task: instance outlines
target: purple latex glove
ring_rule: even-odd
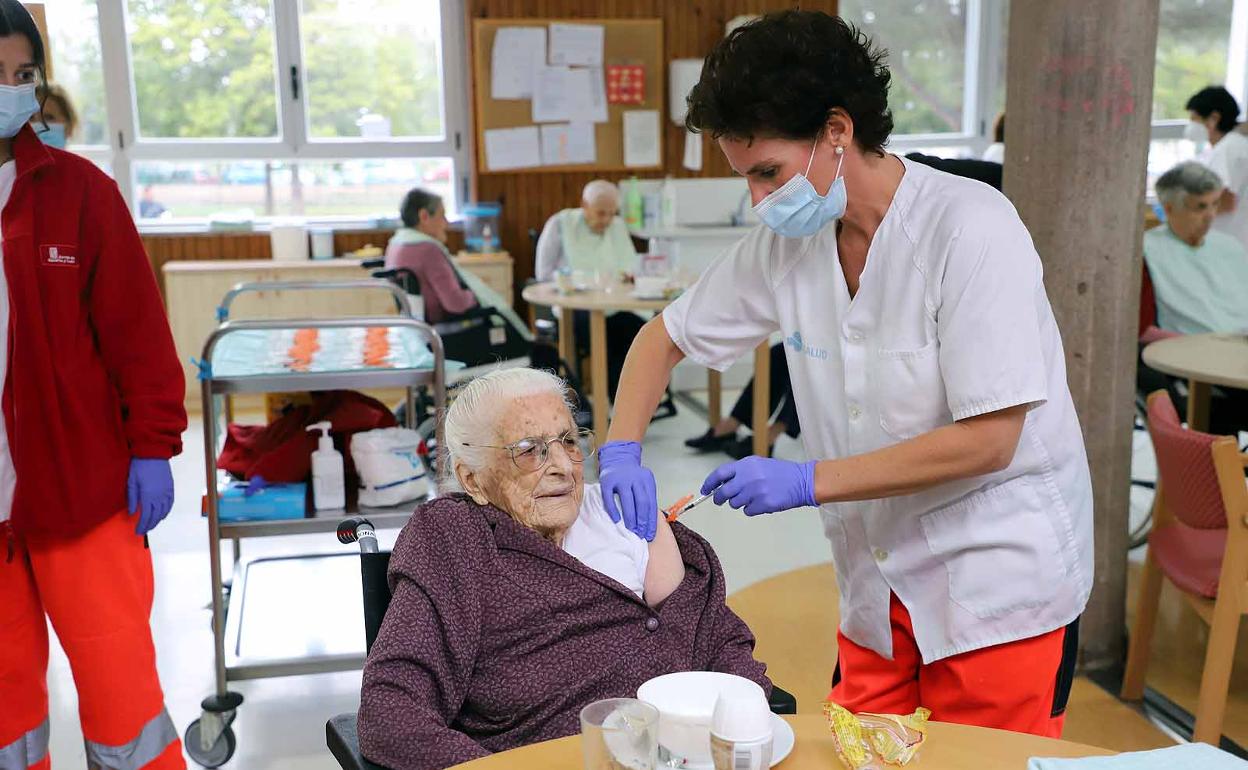
[[[637,442],[616,441],[607,443],[598,449],[599,467],[599,476],[605,509],[613,522],[623,520],[627,529],[647,541],[652,541],[656,535],[658,513],[656,483],[652,472],[641,464],[641,445]],[[618,509],[615,499],[618,495],[619,501]]]
[[[714,501],[718,506],[727,502],[731,507],[744,510],[747,516],[776,512],[803,506],[816,506],[814,491],[814,461],[799,464],[790,461],[753,456],[737,461],[723,464],[709,475],[702,486],[702,494],[715,490]]]
[[[137,535],[145,535],[157,526],[169,513],[174,501],[174,484],[169,460],[160,459],[132,458],[127,484],[128,500],[128,512],[140,516],[136,530]]]

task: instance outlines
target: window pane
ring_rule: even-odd
[[[108,131],[96,2],[92,0],[44,0],[50,37],[49,58],[53,66],[52,81],[66,89],[79,118],[75,134],[67,138],[74,144],[105,144]]]
[[[127,22],[140,135],[155,138],[269,138],[278,136],[277,98],[273,12],[268,0],[129,0]]]
[[[1229,36],[1233,0],[1161,0],[1153,104],[1153,119],[1186,119],[1188,114],[1184,107],[1189,97],[1205,86],[1224,83],[1227,71]]]
[[[139,218],[207,218],[250,219],[268,216],[299,215],[313,217],[359,216],[397,218],[402,195],[416,185],[442,196],[450,212],[454,210],[452,162],[449,158],[386,159],[330,161],[137,162],[134,166]]]
[[[894,117],[896,134],[961,132],[965,76],[966,20],[964,0],[842,0],[839,13],[848,21],[861,28],[876,44],[889,52],[887,61],[892,75],[890,102]]]
[[[443,137],[442,121],[441,34],[438,0],[303,0],[301,19],[309,132],[312,138]]]
[[[1147,163],[1147,185],[1146,194],[1153,195],[1153,186],[1157,178],[1174,166],[1184,161],[1197,159],[1198,147],[1193,143],[1184,139],[1156,139],[1151,141]]]

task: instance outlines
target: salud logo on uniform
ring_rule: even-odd
[[[78,267],[78,261],[75,247],[71,245],[57,244],[40,244],[40,251],[43,265],[51,267]]]
[[[812,359],[825,360],[829,357],[827,349],[818,348],[805,344],[800,331],[796,331],[786,339],[786,343],[795,353],[804,354]]]

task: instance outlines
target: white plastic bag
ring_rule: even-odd
[[[418,452],[421,439],[416,431],[404,428],[387,428],[358,433],[352,437],[351,452],[360,481],[359,502],[360,507],[390,507],[427,496],[430,488],[425,465]]]

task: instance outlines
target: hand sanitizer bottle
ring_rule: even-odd
[[[314,507],[316,511],[345,509],[345,475],[343,457],[334,447],[332,439],[329,434],[332,424],[328,422],[320,422],[307,427],[308,431],[321,431],[317,450],[313,452],[311,457]]]

